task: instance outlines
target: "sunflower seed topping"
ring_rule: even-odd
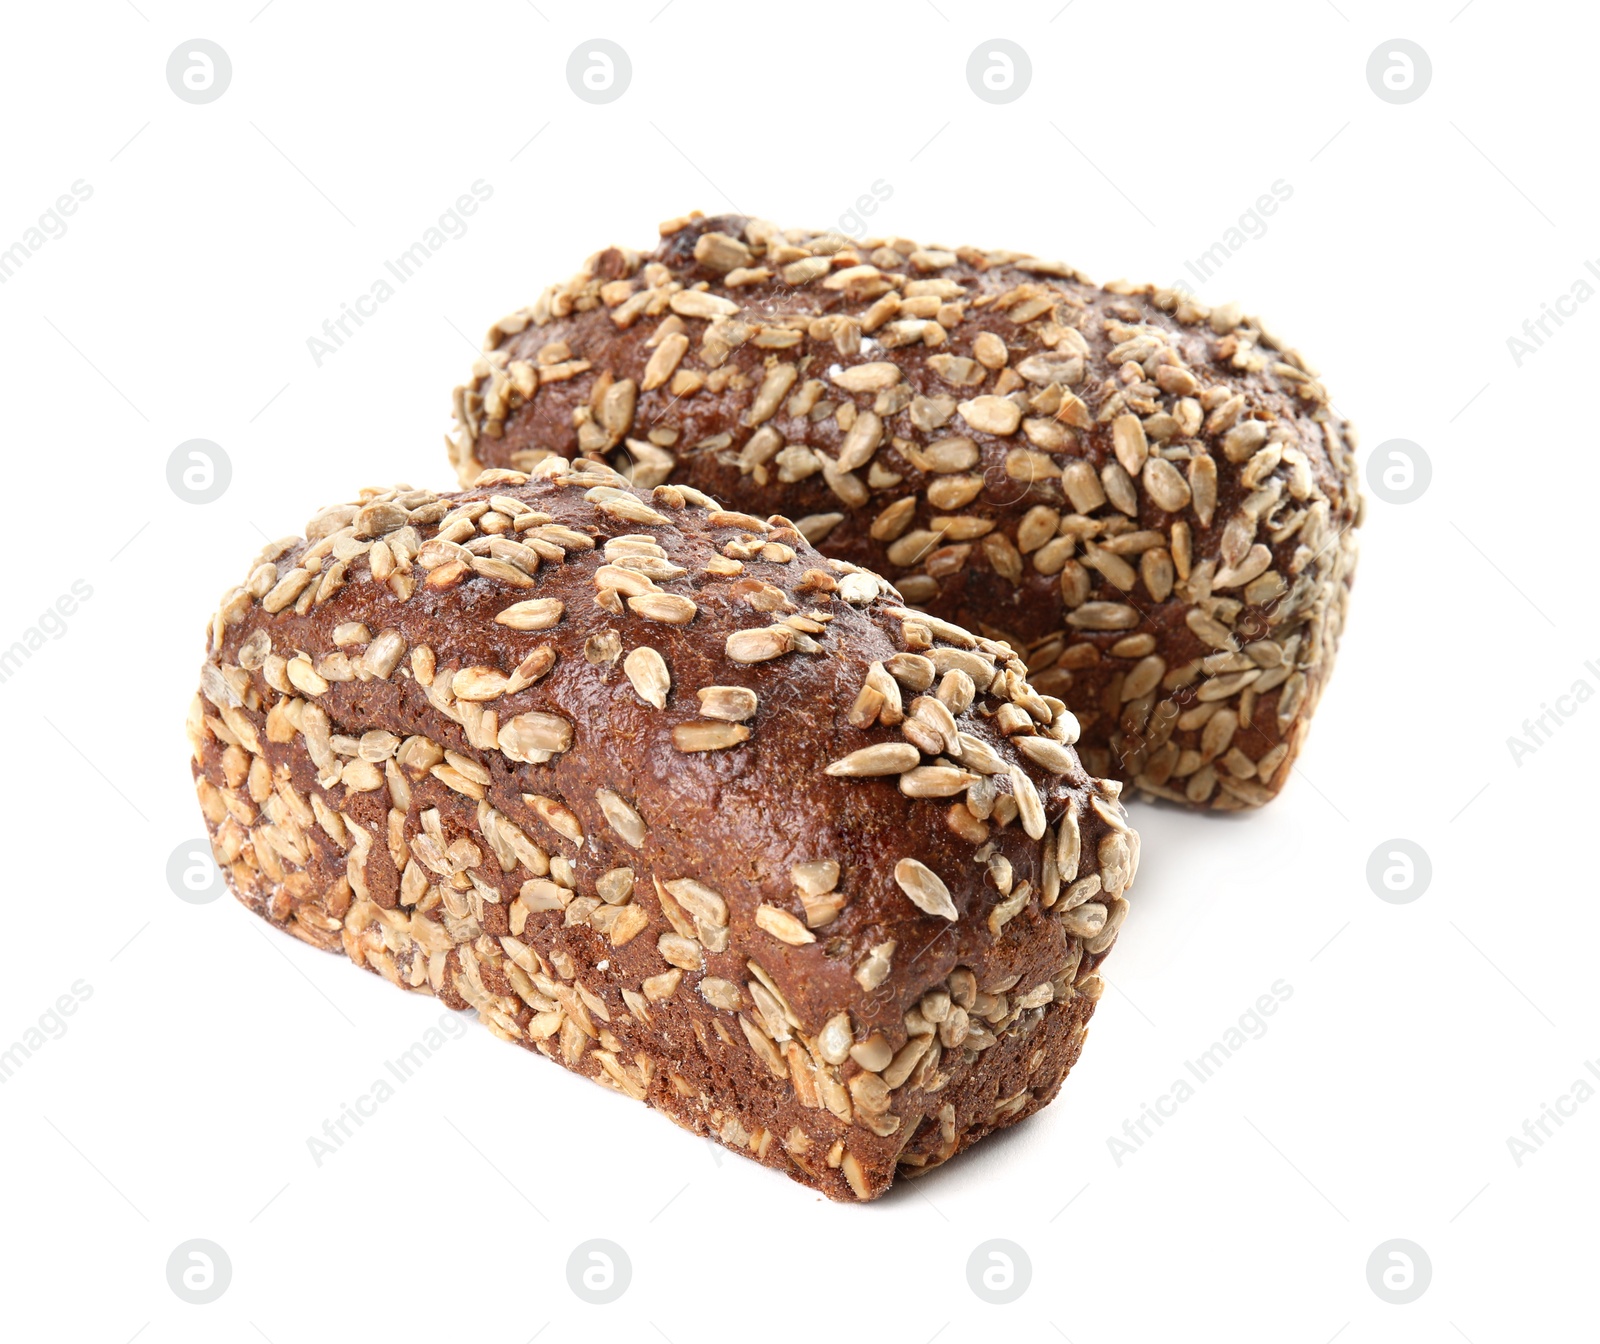
[[[755,921],[758,927],[787,944],[794,946],[801,946],[816,942],[815,936],[802,922],[789,912],[768,904],[762,904],[757,907]]]
[[[742,472],[729,504],[758,516],[786,507],[805,478],[840,497],[840,512],[787,524],[832,546],[896,547],[888,576],[908,601],[942,610],[984,569],[1031,601],[1060,601],[1055,631],[1028,622],[1029,645],[987,628],[1016,647],[975,671],[945,659],[946,632],[918,610],[905,614],[899,649],[938,661],[928,684],[912,685],[877,663],[841,710],[853,728],[900,727],[921,761],[898,775],[909,793],[968,785],[940,801],[950,829],[977,847],[1014,820],[1031,830],[1030,802],[1008,777],[1019,760],[1053,806],[1077,771],[1067,771],[1083,714],[1083,766],[1091,776],[1116,769],[1142,789],[1220,809],[1265,802],[1327,675],[1353,552],[1338,541],[1353,512],[1353,445],[1307,363],[1234,305],[1215,310],[1177,293],[1123,284],[1097,289],[1065,267],[1007,253],[922,247],[897,237],[854,244],[754,221],[684,219],[655,258],[615,248],[495,330],[474,384],[456,395],[463,474],[506,456],[502,437],[522,400],[559,378],[579,457],[608,450],[626,402],[650,416],[632,431],[667,453],[660,477],[707,482],[713,459]],[[509,485],[493,498],[428,512],[424,491],[376,495],[316,522],[328,545],[299,563],[309,573],[337,559],[385,579],[471,581],[479,559],[531,568],[495,543],[517,538],[548,565],[559,559]],[[814,621],[774,635],[791,611],[774,608],[769,631],[737,633],[727,652],[760,661],[819,648]],[[449,689],[464,662],[503,666],[517,684],[509,654],[455,656],[438,698],[460,711],[468,742],[494,721],[494,700],[462,700]],[[622,485],[603,464],[546,459],[538,476],[593,490]],[[805,582],[823,605],[878,605],[865,578],[837,569],[825,584]],[[768,555],[739,537],[694,582],[707,587]],[[349,644],[347,663],[311,650],[309,672],[331,687],[363,669],[360,641]],[[1074,879],[1059,863],[1060,837],[1052,834],[1041,889],[1048,901]],[[703,387],[724,401],[727,424],[685,414]],[[608,588],[604,609],[623,632],[630,598],[658,591]],[[280,583],[281,547],[251,582],[255,599]],[[916,697],[926,696],[973,730],[954,739]],[[651,501],[665,515],[692,501],[675,480]],[[442,518],[450,549],[418,562],[422,541]],[[263,675],[312,701],[289,677],[290,646]],[[602,618],[589,655],[622,661]],[[1025,498],[1002,506],[990,498],[993,481],[1026,487]],[[677,587],[665,566],[623,566],[655,584]],[[321,595],[342,575],[318,576],[303,591]],[[633,391],[664,344],[649,390]],[[790,272],[808,290],[783,292],[779,276]],[[1191,644],[1169,659],[1173,628]],[[731,358],[746,341],[766,356]],[[634,323],[649,340],[618,339]]]
[[[873,947],[867,955],[854,969],[853,976],[862,989],[869,992],[879,987],[888,976],[892,968],[892,959],[896,946],[895,940],[888,940]]]
[[[511,604],[495,616],[496,623],[518,630],[533,631],[548,629],[560,622],[565,606],[560,599],[532,599]]]
[[[541,712],[530,712],[509,718],[499,729],[498,742],[500,749],[509,759],[520,762],[549,758],[536,756],[541,752],[561,753],[570,749],[572,742],[572,724],[559,716]]]
[[[639,646],[630,652],[624,661],[623,668],[636,692],[642,700],[658,709],[664,709],[671,684],[671,677],[665,661],[657,650],[648,646]]]
[[[726,686],[709,686],[696,692],[702,717],[730,722],[745,722],[754,715],[758,706],[758,699],[754,691],[744,687]]]
[[[741,723],[722,723],[711,721],[693,721],[675,725],[672,730],[672,738],[675,749],[688,753],[715,751],[738,746],[750,738],[752,731]]]
[[[657,592],[627,598],[627,606],[636,613],[649,619],[670,624],[686,624],[693,620],[697,612],[697,606],[692,600],[680,594]]]
[[[1023,735],[1013,738],[1013,743],[1022,754],[1057,775],[1069,774],[1076,764],[1076,757],[1070,748],[1047,737]]]
[[[608,825],[626,844],[636,849],[641,847],[647,833],[647,827],[641,815],[613,790],[602,788],[597,790],[595,796]]]
[[[866,777],[899,774],[918,765],[922,756],[917,747],[909,743],[889,743],[875,744],[855,751],[831,763],[826,769],[827,775],[845,777]]]
[[[839,880],[840,866],[835,860],[817,860],[793,865],[790,871],[791,879],[797,889],[805,895],[821,895],[834,890]]]
[[[510,679],[496,669],[485,667],[469,667],[461,670],[455,674],[450,688],[458,700],[479,701],[492,700],[504,693]]]
[[[725,645],[726,656],[739,663],[754,663],[771,660],[789,652],[795,646],[796,632],[785,626],[773,626],[764,628],[739,630],[728,634]]]
[[[946,885],[941,878],[919,860],[908,857],[897,862],[894,872],[896,882],[917,907],[926,913],[955,921],[959,916]]]

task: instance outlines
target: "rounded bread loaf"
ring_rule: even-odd
[[[660,246],[646,254],[612,246],[492,328],[470,382],[456,390],[452,458],[465,483],[485,467],[530,467],[548,453],[607,459],[641,485],[688,483],[743,511],[786,514],[826,554],[869,567],[895,581],[908,603],[1019,649],[1037,689],[1065,700],[1083,723],[1082,754],[1091,769],[1180,804],[1229,810],[1266,803],[1285,783],[1333,661],[1345,614],[1360,510],[1353,431],[1333,409],[1315,368],[1257,318],[1153,286],[1095,285],[1067,266],[1017,253],[779,229],[764,220],[693,215],[663,223]]]
[[[455,496],[397,486],[317,513],[301,537],[268,545],[215,613],[189,726],[196,784],[217,859],[242,903],[277,927],[455,1009],[470,1007],[495,1031],[837,1199],[871,1199],[904,1167],[926,1168],[1047,1103],[1076,1059],[1102,982],[1097,972],[1123,921],[1139,849],[1112,784],[1088,776],[1071,747],[1077,725],[1061,701],[1034,691],[1009,647],[908,609],[878,576],[817,554],[787,519],[732,513],[690,486],[634,490],[603,464],[549,458],[530,474],[497,469]]]

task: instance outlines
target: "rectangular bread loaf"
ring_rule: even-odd
[[[1229,811],[1268,803],[1286,784],[1333,664],[1356,562],[1357,442],[1312,366],[1258,318],[1151,285],[1095,285],[1066,265],[1013,251],[921,245],[902,237],[855,240],[748,217],[691,215],[666,222],[653,252],[610,247],[492,327],[468,383],[456,389],[452,460],[466,482],[485,467],[526,468],[548,454],[603,457],[641,484],[688,484],[752,514],[785,513],[822,552],[887,576],[910,604],[1014,646],[1038,691],[1065,699],[1084,729],[1079,752],[1090,770],[1179,805]]]
[[[1049,1102],[1077,1057],[1102,983],[1096,971],[1122,924],[1139,850],[1114,786],[1086,775],[1072,747],[1077,725],[1060,701],[1033,692],[1010,648],[905,608],[885,580],[814,552],[788,520],[729,513],[691,487],[633,490],[605,466],[554,459],[530,475],[498,469],[457,495],[396,487],[316,514],[305,535],[268,545],[216,614],[189,727],[196,784],[217,860],[243,904],[284,931],[459,1010],[470,1006],[490,1029],[838,1200],[873,1199],[902,1168],[928,1168]]]

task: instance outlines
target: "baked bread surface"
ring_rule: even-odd
[[[549,459],[529,475],[498,469],[456,496],[398,487],[317,513],[302,537],[269,544],[216,612],[189,725],[195,780],[217,859],[242,903],[283,930],[454,1008],[473,1008],[489,1028],[837,1199],[872,1199],[903,1169],[924,1169],[1049,1102],[1077,1057],[1102,983],[1096,971],[1121,928],[1139,849],[1112,784],[1088,776],[1071,747],[1077,724],[1061,702],[1035,692],[1010,648],[909,610],[879,577],[817,554],[787,519],[730,513],[692,488],[633,489],[602,464]]]
[[[1315,369],[1256,318],[1152,286],[1094,285],[1065,265],[1020,254],[783,230],[761,219],[692,216],[667,222],[653,253],[611,247],[491,329],[471,381],[456,390],[452,459],[465,482],[485,466],[530,467],[547,453],[605,458],[647,487],[666,480],[691,484],[744,511],[787,514],[827,554],[869,567],[895,581],[907,602],[1018,648],[1039,691],[1064,699],[1083,723],[1082,751],[1090,768],[1181,804],[1231,810],[1265,803],[1285,784],[1329,672],[1344,621],[1360,510],[1353,431],[1333,409]]]

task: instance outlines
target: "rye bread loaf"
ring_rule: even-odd
[[[1228,810],[1267,802],[1285,783],[1333,661],[1352,576],[1359,509],[1353,431],[1338,417],[1308,361],[1235,306],[1208,308],[1180,292],[1119,284],[1099,288],[1063,264],[1010,253],[781,230],[762,220],[694,216],[663,224],[661,245],[648,256],[614,247],[594,255],[574,277],[493,326],[470,384],[458,389],[452,455],[464,481],[486,466],[527,467],[547,453],[604,457],[647,486],[666,480],[694,485],[739,510],[786,513],[823,552],[886,574],[911,604],[1017,647],[1038,690],[1064,699],[1081,720],[1087,767],[1174,802]]]
[[[1077,726],[1061,702],[1034,692],[1009,648],[908,610],[879,577],[815,553],[788,520],[727,512],[691,487],[635,491],[602,464],[549,459],[533,476],[496,470],[457,496],[400,487],[317,513],[302,538],[271,543],[220,604],[189,723],[196,783],[217,859],[242,903],[285,931],[456,1009],[471,1007],[489,1028],[837,1199],[872,1199],[904,1168],[927,1168],[1049,1102],[1077,1057],[1103,982],[1095,971],[1119,932],[1139,852],[1113,784],[1090,778],[1070,746]]]

